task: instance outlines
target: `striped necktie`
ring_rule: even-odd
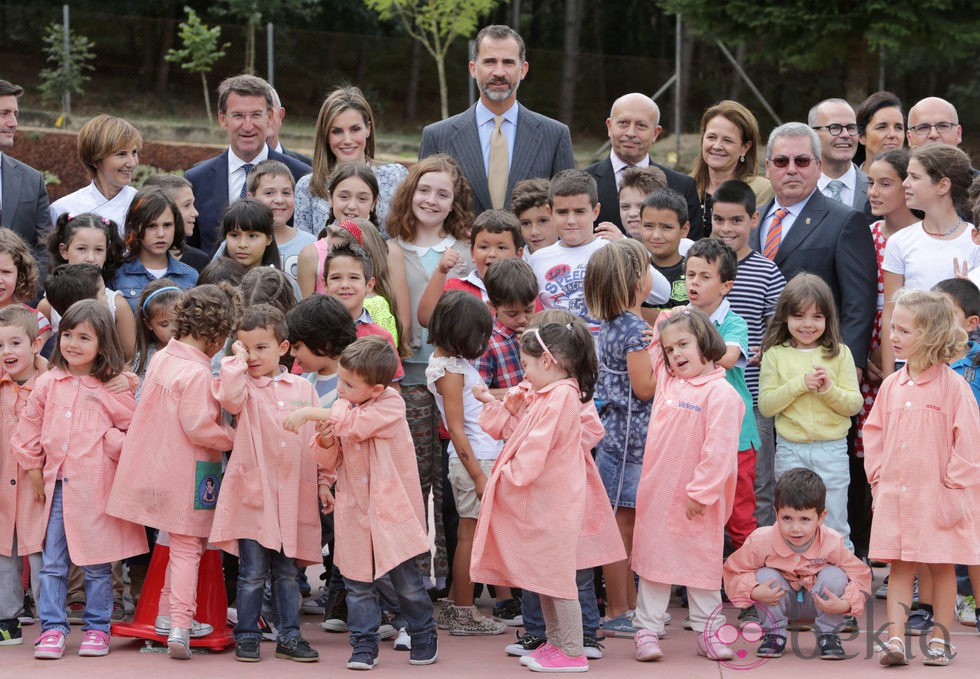
[[[769,227],[763,251],[763,255],[770,260],[774,260],[779,248],[781,241],[781,227],[783,219],[791,212],[785,208],[779,208],[775,213],[772,221]]]

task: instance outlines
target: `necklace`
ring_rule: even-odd
[[[962,217],[960,217],[955,225],[950,229],[944,233],[940,234],[935,233],[928,231],[923,222],[923,230],[928,234],[935,237],[943,238],[948,236],[957,230],[963,223]]]

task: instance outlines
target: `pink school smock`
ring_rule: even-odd
[[[657,378],[657,386],[637,493],[636,519],[631,560],[633,570],[646,580],[718,591],[721,585],[724,526],[731,513],[735,494],[739,437],[745,406],[741,397],[725,379],[725,370],[720,367],[690,380],[675,377],[667,369],[659,341],[655,338],[649,349]],[[704,514],[689,520],[686,516],[686,504],[689,498],[705,505]]]
[[[388,386],[380,396],[355,406],[345,399],[338,399],[332,407],[333,431],[338,444],[326,449],[319,446],[315,436],[311,444],[311,450],[317,462],[328,471],[337,473],[334,513],[335,539],[335,563],[344,577],[361,582],[372,582],[403,562],[429,550],[428,540],[414,446],[408,426],[404,401],[398,392]]]
[[[310,421],[295,434],[283,428],[285,418],[299,407],[319,407],[319,399],[311,382],[283,371],[275,378],[248,376],[245,358],[238,356],[222,358],[217,397],[222,406],[237,418],[235,441],[223,479],[209,541],[226,552],[239,555],[238,539],[253,539],[266,548],[296,559],[301,567],[322,562],[316,462],[307,452],[308,443],[315,434],[316,423]]]
[[[34,387],[37,375],[33,376],[22,385],[18,385],[6,372],[0,372],[0,474],[0,555],[11,557],[15,534],[17,539],[17,552],[20,557],[42,551],[46,525],[44,518],[44,506],[34,500],[32,488],[27,472],[19,465],[9,445],[19,418]]]
[[[221,452],[232,448],[232,434],[220,423],[220,406],[212,393],[213,380],[210,367],[210,358],[194,347],[173,339],[152,358],[144,380],[142,394],[123,448],[119,468],[109,501],[108,511],[115,516],[180,535],[207,538],[210,534],[215,502],[205,502],[199,489],[200,482],[216,465],[220,470]]]
[[[133,415],[135,400],[131,392],[110,394],[102,382],[91,375],[76,376],[58,367],[38,376],[20,418],[10,447],[24,469],[43,469],[45,491],[44,524],[47,525],[56,480],[62,482],[63,514],[68,547],[73,563],[80,566],[101,564],[148,552],[144,527],[106,514],[107,499],[114,481],[125,434]]]
[[[980,564],[980,523],[974,515],[980,482],[980,413],[968,383],[947,365],[934,365],[912,380],[907,366],[888,377],[882,384],[864,428],[865,469],[872,489],[874,514],[868,555],[874,559],[929,563]]]
[[[473,581],[520,587],[548,596],[566,599],[577,598],[575,573],[579,568],[613,562],[626,557],[621,543],[604,557],[602,548],[582,544],[583,534],[596,530],[603,522],[586,521],[589,485],[584,450],[597,442],[603,431],[600,422],[589,418],[588,428],[584,426],[578,381],[568,378],[551,383],[529,396],[519,416],[513,416],[499,400],[485,405],[478,421],[487,433],[506,442],[488,479],[475,532],[470,573]]]

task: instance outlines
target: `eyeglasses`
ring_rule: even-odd
[[[823,126],[812,126],[812,130],[817,130],[826,129],[830,134],[830,135],[835,137],[840,136],[845,129],[850,136],[856,135],[858,131],[858,127],[856,123],[847,124],[845,125],[835,123]]]
[[[935,128],[937,132],[941,135],[951,132],[954,128],[958,126],[958,123],[944,121],[934,124],[923,123],[910,127],[909,129],[912,133],[918,136],[924,136],[929,134],[932,128]]]
[[[246,119],[254,123],[256,123],[266,118],[268,112],[264,111],[254,111],[249,113],[233,112],[228,114],[228,118],[237,123],[243,123]]]
[[[808,168],[815,159],[811,156],[804,156],[791,157],[785,156],[776,156],[771,158],[770,161],[776,168],[787,168],[791,160],[797,168]]]

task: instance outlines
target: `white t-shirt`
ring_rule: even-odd
[[[458,357],[429,356],[429,361],[426,371],[426,380],[428,388],[435,398],[444,425],[448,429],[445,416],[444,400],[434,384],[448,372],[462,374],[464,379],[462,396],[463,406],[464,432],[475,457],[480,460],[496,460],[502,448],[502,442],[491,438],[478,424],[478,418],[483,409],[483,405],[473,394],[472,390],[474,386],[485,384],[479,373],[470,362]],[[448,449],[449,457],[459,457],[451,440]]]
[[[900,230],[889,238],[885,247],[882,267],[884,271],[904,276],[904,286],[915,289],[928,290],[940,281],[955,277],[954,258],[962,264],[965,260],[968,271],[980,267],[980,247],[972,242],[972,224],[959,236],[951,240],[941,240],[928,235],[922,227],[922,221]]]
[[[529,261],[536,277],[539,291],[538,298],[543,309],[564,309],[586,321],[595,336],[599,332],[600,322],[589,317],[584,297],[584,281],[587,264],[592,254],[607,245],[609,241],[596,237],[593,241],[576,247],[566,247],[560,242],[534,252]]]

